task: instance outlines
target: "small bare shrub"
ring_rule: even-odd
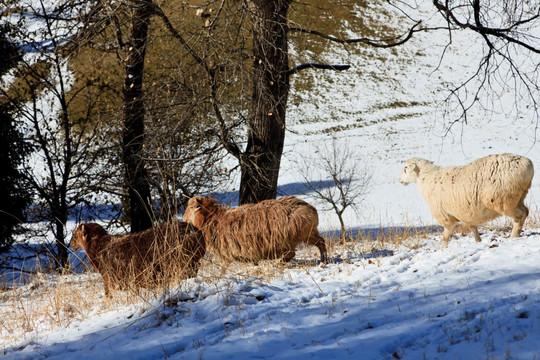
[[[355,156],[353,148],[346,141],[339,143],[334,136],[331,143],[318,146],[314,157],[304,157],[299,161],[300,173],[305,187],[308,191],[307,196],[328,204],[328,208],[322,210],[334,210],[340,222],[342,240],[346,240],[346,228],[343,216],[346,209],[351,208],[357,209],[358,205],[367,193],[367,189],[370,183],[372,175],[367,166],[361,166],[362,161]]]

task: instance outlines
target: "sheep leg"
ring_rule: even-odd
[[[453,225],[452,227],[448,227],[444,226],[443,239],[443,248],[447,248],[448,246],[448,242],[453,232]]]
[[[512,231],[510,235],[511,238],[519,237],[521,233],[522,229],[522,223],[518,221],[514,221]]]
[[[529,213],[529,212],[528,208],[524,205],[523,201],[520,201],[520,202],[516,208],[513,212],[511,216],[514,220],[513,228],[510,237],[519,237],[520,234],[524,223]]]
[[[321,262],[326,264],[327,262],[328,264],[328,258],[326,246],[324,239],[318,234],[314,235],[311,235],[309,239],[308,244],[316,246],[319,250],[320,252]]]
[[[476,241],[477,242],[481,242],[481,239],[478,231],[478,227],[476,226],[470,225],[470,227],[473,233],[474,237]]]

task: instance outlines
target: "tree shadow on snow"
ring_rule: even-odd
[[[98,221],[108,221],[121,218],[122,212],[122,207],[121,203],[102,204],[99,203],[95,204],[80,204],[69,210],[68,220],[77,222],[77,223]],[[306,195],[311,192],[303,182],[294,182],[278,186],[277,192],[278,196],[297,196]],[[238,206],[239,191],[229,191],[208,193],[199,195],[216,198],[219,202],[231,206]],[[333,180],[322,180],[313,183],[320,189],[331,188],[334,184]],[[35,204],[29,206],[29,214],[38,214],[40,211]],[[30,217],[28,220],[29,223],[36,223],[44,220],[36,217]]]
[[[44,243],[31,243],[15,242],[7,252],[0,254],[0,286],[9,287],[13,287],[23,285],[34,280],[37,275],[41,273],[50,273],[57,274],[56,265],[54,255],[56,252],[56,244]],[[89,262],[85,252],[82,250],[74,252],[69,249],[68,254],[71,273],[84,273],[89,267]]]
[[[278,197],[287,196],[299,196],[306,195],[312,192],[306,185],[304,182],[294,182],[286,184],[279,185],[277,189]],[[219,192],[211,193],[203,195],[212,197],[216,199],[221,203],[226,204],[229,206],[238,206],[239,196],[239,191],[229,191],[227,192]],[[317,189],[321,190],[335,186],[334,180],[322,180],[313,182]]]

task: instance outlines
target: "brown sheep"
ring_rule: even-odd
[[[295,247],[301,243],[305,243],[316,246],[319,250],[322,262],[327,263],[327,254],[325,242],[318,232],[318,214],[316,209],[311,205],[295,197],[289,196],[280,198],[276,200],[266,200],[256,204],[249,204],[231,208],[219,204],[217,200],[212,198],[198,196],[190,199],[182,220],[192,223],[204,233],[207,242],[207,246],[227,261],[255,262],[267,259],[281,259],[289,262],[295,255]]]
[[[193,226],[184,222],[174,221],[161,224],[157,226],[140,232],[117,235],[111,235],[100,225],[96,223],[84,223],[79,225],[74,232],[70,245],[74,251],[83,248],[87,254],[91,264],[102,275],[106,295],[109,295],[109,288],[125,288],[132,285],[136,288],[155,288],[161,285],[165,285],[176,278],[187,278],[196,276],[199,262],[206,252],[203,234]]]

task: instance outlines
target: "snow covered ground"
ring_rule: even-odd
[[[387,246],[370,252],[360,244],[334,255],[335,263],[326,266],[292,267],[283,269],[280,277],[269,281],[257,275],[245,278],[228,276],[214,283],[192,280],[186,290],[149,303],[117,309],[50,331],[28,333],[15,344],[1,344],[7,359],[94,359],[98,356],[105,359],[153,359],[160,358],[183,359],[305,359],[537,359],[540,355],[540,231],[527,229],[521,238],[509,239],[495,230],[484,233],[482,243],[476,243],[470,235],[451,242],[449,248],[441,250],[439,241],[430,236],[399,246]]]
[[[445,165],[459,165],[490,153],[510,152],[528,156],[540,170],[540,157],[536,125],[525,107],[515,110],[513,92],[503,87],[490,114],[476,108],[466,125],[457,124],[448,131],[449,118],[444,118],[441,105],[443,84],[460,81],[477,58],[473,40],[461,41],[457,33],[443,60],[439,61],[447,39],[422,34],[400,51],[377,50],[377,56],[358,57],[336,48],[328,62],[353,64],[350,73],[303,72],[320,90],[304,93],[293,89],[288,110],[289,122],[280,180],[280,194],[295,194],[313,203],[320,210],[320,230],[327,233],[339,228],[336,216],[301,187],[298,159],[317,155],[317,148],[335,138],[339,145],[353,148],[359,169],[371,172],[372,180],[364,200],[344,214],[348,228],[357,232],[389,231],[385,241],[369,239],[331,248],[331,264],[300,263],[304,257],[315,259],[309,248],[298,252],[293,264],[284,267],[271,261],[260,266],[233,266],[224,277],[211,276],[212,267],[206,268],[198,278],[189,280],[169,294],[127,305],[103,300],[100,278],[92,272],[62,277],[51,275],[17,288],[20,294],[16,301],[10,294],[15,290],[7,288],[0,291],[0,356],[9,359],[295,359],[540,359],[540,178],[536,176],[526,202],[532,212],[521,238],[509,239],[504,217],[481,229],[482,243],[476,243],[470,234],[456,234],[447,249],[441,249],[440,234],[422,231],[400,243],[393,232],[436,225],[414,185],[404,187],[397,181],[405,159],[417,155]],[[50,302],[48,316],[35,315],[36,301]],[[13,311],[29,318],[13,329]],[[49,298],[41,296],[50,287],[65,283]],[[54,322],[52,318],[63,316],[69,321]],[[312,176],[324,178],[315,168]]]

